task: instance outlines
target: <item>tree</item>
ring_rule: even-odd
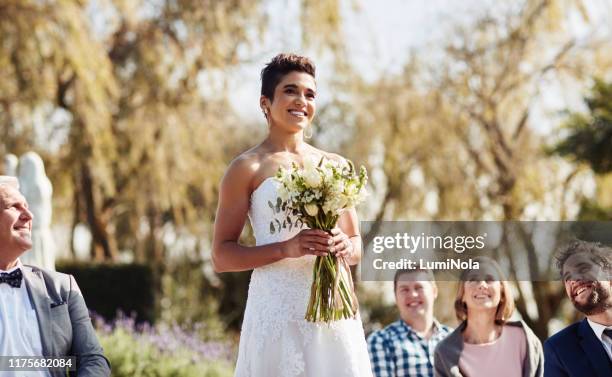
[[[599,198],[599,203],[587,200],[583,201],[581,211],[581,219],[597,219],[608,220],[612,219],[612,201],[609,195],[610,179],[607,175],[612,172],[612,151],[610,147],[612,143],[612,83],[607,83],[600,79],[595,79],[590,94],[584,100],[589,113],[570,113],[563,127],[566,136],[551,148],[551,153],[571,158],[578,163],[585,163],[596,173],[600,176],[598,181],[600,189]]]
[[[582,48],[570,34],[560,39],[558,27],[564,14],[562,4],[552,1],[528,1],[516,12],[500,17],[493,15],[485,17],[478,22],[475,30],[458,31],[456,40],[447,47],[450,62],[441,78],[439,89],[446,101],[457,111],[465,126],[455,128],[458,137],[474,164],[478,179],[485,179],[489,184],[483,195],[492,206],[500,209],[496,217],[501,220],[528,220],[526,208],[545,199],[557,187],[571,188],[567,182],[573,178],[573,173],[563,175],[551,181],[550,176],[556,170],[557,162],[548,158],[542,151],[543,140],[534,132],[530,115],[535,101],[542,93],[542,85],[546,77],[560,79],[565,76],[580,76],[578,53]],[[518,284],[517,307],[524,319],[540,338],[547,338],[549,320],[556,316],[559,304],[565,294],[558,283],[536,280],[543,275],[552,276],[552,260],[541,264],[538,254],[549,250],[537,250],[532,233],[525,227],[518,227],[518,245],[505,239],[499,251],[513,266],[524,260],[520,268],[527,269],[531,278],[530,284]],[[530,289],[537,306],[537,314],[528,311],[528,298]],[[560,196],[559,216],[567,215],[563,208],[568,190],[563,190]],[[517,279],[519,273],[511,268],[511,278]],[[541,47],[545,42],[548,48]]]
[[[584,99],[588,109],[588,114],[572,113],[566,122],[565,129],[568,135],[554,147],[552,152],[562,156],[571,157],[576,161],[586,163],[598,174],[604,174],[612,172],[612,130],[612,83],[607,83],[599,79],[595,79],[591,94]]]
[[[380,199],[380,206],[373,212],[374,225],[364,238],[366,242],[377,232],[380,221],[395,219],[426,219],[439,220],[474,219],[516,220],[542,219],[542,212],[533,208],[554,209],[546,215],[561,220],[570,218],[569,205],[583,194],[576,188],[581,174],[568,173],[564,162],[543,153],[544,138],[535,129],[531,113],[537,99],[545,95],[545,82],[566,79],[581,80],[586,64],[581,58],[592,41],[578,42],[561,28],[567,14],[580,8],[581,2],[541,1],[527,1],[498,6],[486,12],[474,22],[456,27],[448,37],[442,58],[428,63],[425,58],[411,60],[401,75],[383,78],[378,82],[355,91],[358,95],[348,119],[355,116],[353,137],[347,145],[354,145],[353,154],[369,161],[372,175],[380,174],[373,184],[376,192],[373,201]],[[541,338],[547,337],[549,320],[556,315],[559,303],[564,294],[559,284],[551,281],[517,285],[519,292],[517,306],[523,317]],[[533,262],[537,257],[531,233],[521,232],[521,257]],[[552,263],[530,263],[527,267],[534,280],[552,268]],[[508,260],[513,260],[512,245],[505,244],[497,251]],[[531,289],[538,307],[535,315],[528,308]]]
[[[246,293],[248,274],[217,279],[204,274],[217,201],[219,182],[230,160],[251,145],[257,132],[254,123],[246,122],[233,112],[234,98],[228,95],[226,81],[236,68],[253,58],[252,46],[265,37],[268,24],[267,11],[272,0],[251,1],[185,0],[142,1],[108,0],[61,0],[43,2],[32,0],[0,0],[0,29],[3,39],[0,50],[0,131],[4,141],[0,151],[20,154],[31,149],[39,151],[45,160],[55,188],[55,218],[68,217],[73,229],[80,223],[86,223],[92,235],[92,259],[116,261],[122,253],[138,262],[152,264],[163,274],[159,288],[164,296],[164,305],[175,304],[165,314],[180,319],[202,320],[216,307],[233,315],[228,322],[235,326],[243,310],[237,310],[232,288]],[[297,19],[326,33],[303,32],[300,36],[305,47],[317,46],[322,54],[331,51],[339,62],[342,56],[333,50],[339,43],[341,21],[339,0],[301,2]],[[209,308],[180,309],[189,302],[210,303],[211,297],[220,304]],[[171,274],[184,274],[179,284]],[[216,279],[216,289],[210,289]]]
[[[243,122],[232,112],[223,88],[227,72],[243,62],[249,47],[266,28],[265,1],[255,2],[239,0],[225,1],[166,0],[158,2],[107,0],[91,2],[76,0],[47,2],[2,0],[0,4],[0,30],[3,36],[0,57],[3,68],[0,72],[0,113],[5,151],[17,153],[33,148],[41,151],[51,168],[52,179],[59,188],[56,196],[72,197],[67,206],[73,211],[73,227],[81,221],[87,224],[93,236],[92,255],[96,260],[117,259],[118,250],[133,250],[137,261],[163,261],[165,246],[162,240],[169,230],[201,235],[208,234],[216,206],[217,186],[226,164],[249,141]],[[302,7],[303,20],[332,32],[340,27],[339,2],[331,0],[324,2],[303,2]],[[42,114],[43,123],[50,124],[58,113],[65,115],[66,121],[58,126],[68,133],[58,154],[46,150],[46,140],[37,138],[43,127],[35,122],[35,115]],[[227,133],[235,133],[235,144],[218,143]],[[329,37],[315,35],[307,41],[316,44]]]

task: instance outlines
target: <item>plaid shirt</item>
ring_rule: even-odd
[[[368,338],[368,349],[375,377],[434,377],[434,371],[433,364],[435,347],[453,330],[434,320],[434,331],[430,339],[425,339],[419,336],[410,326],[400,319],[381,330],[372,333]]]

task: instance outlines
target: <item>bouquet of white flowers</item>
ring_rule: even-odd
[[[363,165],[358,173],[350,161],[345,164],[324,158],[318,160],[306,159],[303,169],[294,164],[288,169],[280,168],[275,177],[282,185],[279,190],[280,199],[286,204],[288,209],[312,229],[319,229],[329,232],[334,228],[343,209],[353,207],[364,200],[366,193],[367,173]],[[317,256],[313,270],[313,279],[310,298],[305,318],[309,321],[317,322],[321,321],[328,322],[345,318],[353,318],[357,311],[357,303],[353,287],[350,269],[345,259],[329,253],[326,257]]]

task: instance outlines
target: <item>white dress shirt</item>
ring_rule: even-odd
[[[612,360],[612,338],[611,338],[603,333],[605,329],[612,329],[612,326],[608,326],[602,325],[587,319],[588,322],[595,334],[602,344],[610,360]]]
[[[27,289],[23,279],[19,288],[13,287],[5,283],[0,283],[0,355],[5,356],[42,356],[42,344],[37,316],[29,297]],[[0,371],[0,376],[38,376],[51,377],[50,373],[46,371],[24,371],[16,372]],[[9,273],[19,269],[23,271],[23,267],[19,259],[16,266],[7,271],[0,270],[0,273]]]

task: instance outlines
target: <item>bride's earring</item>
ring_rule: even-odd
[[[264,116],[266,120],[266,124],[267,123],[269,127],[270,125],[269,112],[267,108],[262,108],[262,111]]]
[[[309,123],[307,127],[304,129],[304,133],[303,134],[305,139],[309,139],[312,138],[313,134],[313,130],[312,123]]]

